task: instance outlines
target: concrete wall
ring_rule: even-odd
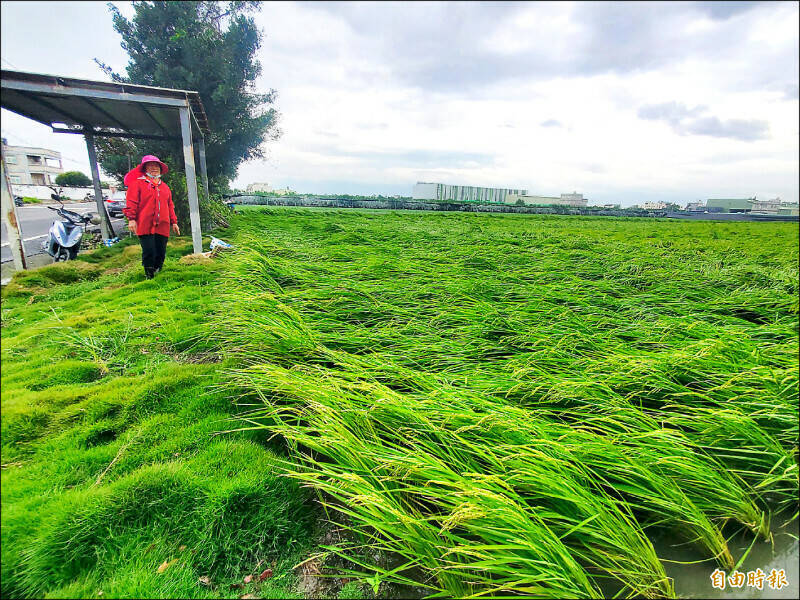
[[[54,191],[47,186],[31,185],[24,185],[12,184],[12,193],[16,196],[31,197],[43,200],[49,200]],[[91,193],[94,200],[94,187],[62,187],[62,195],[72,200],[83,200],[87,193]],[[104,195],[110,194],[110,190],[102,190]]]

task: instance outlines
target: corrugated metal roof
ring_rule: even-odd
[[[104,82],[24,72],[1,70],[2,91],[1,102],[3,107],[44,124],[61,130],[91,127],[96,135],[121,133],[123,137],[181,137],[178,108],[188,105],[194,118],[193,126],[203,133],[211,133],[200,95],[195,91],[172,89],[112,82]]]

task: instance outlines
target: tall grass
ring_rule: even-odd
[[[798,308],[797,229],[784,224],[732,224],[478,215],[431,215],[270,210],[249,213],[229,265],[218,332],[239,365],[228,372],[227,387],[251,408],[241,423],[282,437],[292,450],[285,473],[318,491],[340,526],[352,529],[354,538],[397,559],[389,568],[354,546],[334,548],[382,580],[423,585],[435,596],[477,597],[527,594],[542,597],[673,596],[673,587],[650,540],[659,531],[692,544],[724,568],[736,563],[726,541],[725,523],[736,523],[767,539],[772,511],[797,506]]]

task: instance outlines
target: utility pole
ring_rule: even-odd
[[[2,221],[5,225],[9,240],[9,244],[12,254],[15,270],[23,270],[27,269],[24,247],[18,224],[11,186],[8,177],[4,153],[3,151],[0,160],[0,174],[2,189]]]

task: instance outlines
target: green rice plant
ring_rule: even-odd
[[[223,311],[216,316],[218,344],[227,347],[233,364],[222,387],[247,409],[233,428],[262,429],[286,442],[291,457],[283,464],[288,475],[316,489],[333,518],[361,541],[332,550],[350,558],[372,582],[416,583],[441,596],[670,596],[675,593],[649,538],[665,533],[694,544],[726,569],[736,563],[722,530],[730,521],[768,538],[772,512],[790,507],[797,497],[797,230],[779,224],[719,224],[501,215],[378,213],[270,209],[241,217],[237,252],[227,256]],[[362,551],[372,548],[398,559],[388,567]]]

